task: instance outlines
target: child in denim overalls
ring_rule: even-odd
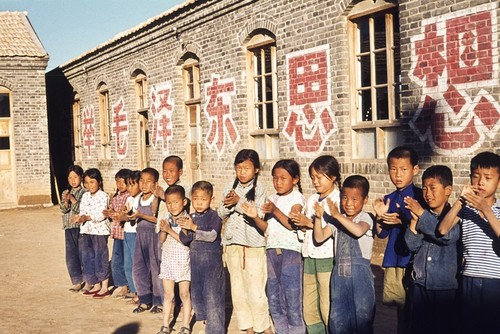
[[[327,198],[327,203],[334,221],[322,228],[321,221],[324,211],[323,206],[315,204],[316,220],[314,227],[314,239],[320,243],[328,238],[337,230],[335,264],[331,280],[331,295],[332,301],[329,319],[329,328],[331,333],[373,333],[373,325],[375,305],[375,295],[373,275],[370,266],[373,241],[372,233],[373,219],[369,214],[363,211],[363,206],[368,201],[369,183],[365,176],[355,175],[347,178],[344,182],[341,193],[341,206],[343,214],[341,214],[336,204]]]
[[[158,171],[153,168],[148,167],[141,172],[139,183],[142,194],[139,200],[137,210],[129,217],[132,219],[137,219],[136,240],[136,244],[133,262],[133,280],[139,299],[139,306],[133,310],[133,313],[141,313],[148,310],[152,313],[162,313],[162,307],[163,288],[159,277],[161,253],[156,229],[158,206],[158,199],[154,196],[153,192],[157,185],[159,177]]]

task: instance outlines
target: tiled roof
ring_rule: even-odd
[[[27,12],[0,12],[0,57],[14,57],[18,56],[39,57],[49,57],[35,32],[27,16]]]

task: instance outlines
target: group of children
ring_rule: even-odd
[[[167,185],[166,191],[158,185],[159,173],[153,167],[138,171],[120,170],[116,175],[117,192],[108,204],[108,197],[102,190],[102,178],[97,168],[84,171],[78,166],[70,167],[68,175],[69,190],[63,192],[61,206],[66,237],[66,261],[73,285],[70,290],[98,299],[109,296],[109,278],[119,289],[118,296],[127,297],[136,305],[134,313],[151,312],[164,314],[163,324],[158,334],[172,333],[170,314],[176,302],[175,289],[176,283],[183,311],[181,334],[190,333],[191,314],[204,323],[206,333],[225,333],[225,290],[224,265],[229,273],[233,310],[239,329],[248,333],[372,333],[375,308],[375,290],[370,264],[374,234],[388,239],[382,266],[385,268],[383,302],[398,305],[398,331],[403,332],[453,332],[460,329],[468,333],[494,331],[495,314],[500,310],[500,204],[494,197],[500,182],[500,156],[489,152],[480,153],[471,160],[471,184],[467,185],[452,206],[448,202],[453,183],[452,171],[446,166],[432,166],[422,174],[422,189],[412,183],[419,172],[417,154],[413,149],[402,146],[390,151],[387,160],[390,179],[396,188],[394,192],[372,203],[377,217],[363,210],[368,201],[369,181],[361,175],[351,175],[341,182],[339,162],[331,155],[320,156],[311,163],[308,170],[315,192],[307,201],[302,192],[299,164],[291,159],[278,160],[271,171],[275,193],[269,196],[258,179],[261,167],[258,153],[248,148],[239,151],[234,159],[235,180],[226,186],[217,210],[212,209],[213,185],[206,181],[198,181],[190,187],[181,184],[182,160],[176,156],[168,156],[163,163],[163,178]],[[110,266],[107,244],[108,235],[114,239]],[[463,324],[454,328],[458,313]]]

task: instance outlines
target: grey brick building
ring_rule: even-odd
[[[51,204],[51,190],[47,117],[45,78],[45,72],[49,58],[31,25],[25,12],[0,12],[0,209],[21,206],[40,205]]]
[[[340,160],[342,177],[355,173],[367,176],[371,185],[371,199],[394,190],[387,174],[386,155],[395,146],[405,144],[414,147],[421,155],[421,169],[439,163],[452,167],[457,185],[466,183],[470,158],[478,152],[488,150],[499,153],[500,108],[498,2],[478,0],[432,1],[422,0],[400,1],[366,0],[362,1],[276,0],[192,0],[150,19],[60,66],[61,71],[73,89],[72,96],[73,106],[64,111],[73,116],[73,160],[85,167],[99,167],[105,176],[105,187],[111,192],[115,171],[124,167],[136,169],[151,166],[161,170],[162,159],[171,153],[181,156],[185,163],[184,176],[190,183],[203,178],[214,183],[217,199],[225,184],[234,178],[233,159],[239,149],[256,148],[264,162],[260,180],[273,192],[270,171],[275,161],[281,158],[295,158],[302,167],[302,183],[307,195],[312,192],[306,168],[315,156],[331,153]]]

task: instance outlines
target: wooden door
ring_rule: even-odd
[[[17,206],[17,192],[15,180],[15,164],[13,150],[13,131],[11,109],[11,97],[10,92],[0,87],[0,208],[9,208]]]

